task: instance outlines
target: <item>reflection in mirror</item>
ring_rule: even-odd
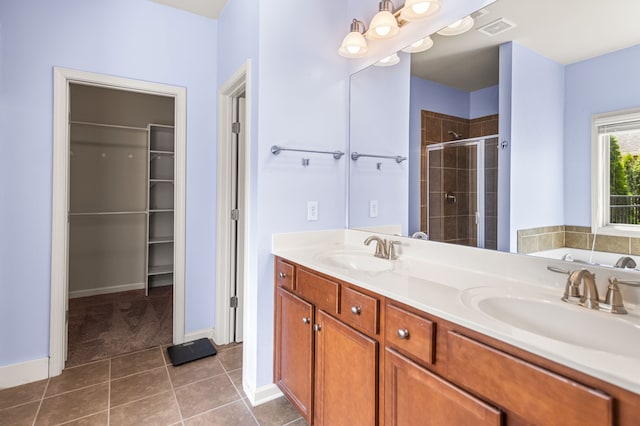
[[[402,53],[400,64],[382,71],[372,66],[351,76],[350,135],[351,151],[409,156],[409,161],[401,164],[375,160],[350,162],[349,227],[385,229],[408,236],[417,231],[429,232],[434,239],[522,253],[539,253],[559,249],[553,256],[571,258],[568,249],[640,255],[640,240],[627,236],[592,235],[591,230],[591,117],[595,114],[640,106],[640,85],[636,84],[640,65],[640,35],[627,29],[634,27],[633,17],[640,15],[640,1],[618,0],[604,4],[595,0],[541,1],[499,0],[473,15],[475,19],[474,29],[457,37],[432,36],[435,45],[425,52],[409,55]],[[434,227],[430,218],[451,200],[461,200],[460,189],[432,191],[430,184],[438,178],[438,170],[430,171],[428,156],[440,144],[443,154],[449,141],[469,143],[488,140],[493,136],[497,154],[497,204],[487,201],[488,193],[477,197],[475,206],[471,201],[457,202],[456,219],[441,216],[442,228]],[[476,187],[469,164],[455,172],[457,178]],[[493,224],[487,223],[489,209],[496,214]],[[488,239],[493,227],[497,228],[496,236]],[[476,229],[475,237],[467,231]],[[443,166],[439,178],[446,174]]]

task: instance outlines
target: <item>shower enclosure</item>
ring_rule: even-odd
[[[461,140],[428,145],[424,147],[426,156],[426,210],[425,225],[431,240],[493,249],[497,249],[497,201],[498,179],[498,137],[494,136]]]

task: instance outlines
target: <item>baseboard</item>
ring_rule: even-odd
[[[188,333],[185,334],[185,338],[184,341],[187,342],[203,338],[207,338],[212,339],[216,330],[213,328],[207,328],[209,329],[204,329]]]
[[[49,358],[47,357],[37,359],[21,363],[4,366],[0,366],[0,389],[8,388],[24,384],[41,380],[48,378],[49,370]]]
[[[275,384],[264,385],[254,390],[247,382],[243,380],[243,387],[245,392],[252,406],[257,406],[278,398],[284,395]]]
[[[134,290],[145,289],[145,283],[133,283],[131,284],[127,284],[104,287],[101,287],[83,290],[79,290],[69,291],[69,298],[75,298],[92,296],[97,295],[106,294]]]

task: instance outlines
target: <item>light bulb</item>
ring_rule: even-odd
[[[400,10],[400,18],[407,21],[418,21],[434,14],[440,9],[440,0],[406,0],[404,7]]]
[[[421,15],[424,14],[429,10],[430,6],[430,2],[422,2],[418,3],[414,3],[411,7],[412,11],[417,14]]]
[[[350,46],[346,46],[346,50],[351,54],[356,54],[361,51],[361,46],[355,45],[348,45]]]
[[[391,27],[389,26],[380,26],[375,28],[375,32],[380,36],[383,37],[387,35],[391,31]]]

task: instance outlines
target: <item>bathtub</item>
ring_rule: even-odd
[[[567,261],[572,261],[577,263],[613,267],[620,257],[627,256],[632,258],[638,266],[633,270],[640,271],[640,256],[617,253],[603,252],[571,248],[557,248],[559,249],[554,249],[531,253],[530,255],[552,259],[563,259]]]

